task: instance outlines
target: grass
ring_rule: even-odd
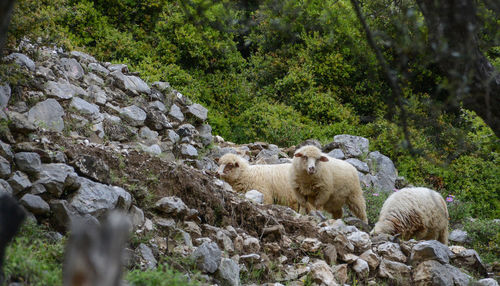
[[[182,273],[176,271],[166,264],[161,264],[156,269],[143,271],[137,269],[129,271],[126,276],[126,280],[132,285],[137,286],[168,286],[195,285],[200,285],[195,279],[191,279],[191,280]]]

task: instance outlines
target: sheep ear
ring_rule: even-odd
[[[235,167],[239,167],[239,163],[237,161],[234,165]]]
[[[327,162],[330,160],[325,156],[321,156],[319,160],[322,162]]]
[[[293,156],[296,157],[301,157],[304,155],[301,153],[297,153]]]

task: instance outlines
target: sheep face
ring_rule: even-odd
[[[327,162],[329,161],[328,157],[323,154],[317,147],[311,146],[304,146],[295,152],[293,162],[295,166],[305,171],[310,175],[316,174],[320,162]]]
[[[234,154],[226,154],[220,158],[219,161],[218,175],[223,179],[227,181],[234,181],[238,179],[244,170],[243,170],[246,165],[240,157]]]

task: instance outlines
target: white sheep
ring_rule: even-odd
[[[379,219],[371,233],[373,234],[386,233],[391,235],[400,234],[403,239],[409,239],[413,237],[417,239],[432,240],[438,240],[444,244],[448,244],[448,211],[445,201],[439,193],[430,189],[422,187],[416,187],[412,188],[404,188],[393,194],[385,201],[382,207]]]
[[[300,148],[296,151],[292,162],[291,175],[292,185],[294,193],[300,206],[305,208],[307,212],[313,209],[323,209],[332,214],[333,218],[337,219],[342,217],[342,208],[345,203],[353,213],[367,224],[366,207],[363,192],[361,188],[357,171],[352,165],[344,161],[332,158],[321,152],[321,150],[314,146],[309,145]]]
[[[220,177],[230,184],[236,192],[246,192],[254,189],[260,191],[264,196],[264,204],[270,204],[276,203],[289,206],[298,211],[297,203],[290,183],[290,174],[291,164],[251,165],[246,160],[239,156],[234,154],[229,153],[222,156],[218,161],[220,166],[218,170]]]

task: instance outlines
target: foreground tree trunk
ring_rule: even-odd
[[[443,73],[450,80],[447,88],[450,93],[447,103],[457,107],[461,102],[465,108],[476,112],[492,129],[496,135],[500,138],[500,74],[491,64],[479,48],[478,32],[480,27],[477,17],[476,1],[472,0],[416,0],[424,16],[429,33],[429,43],[436,57],[436,61]]]
[[[8,25],[10,21],[11,14],[14,2],[14,0],[4,0],[0,1],[0,52],[1,52],[5,43],[6,36],[8,29]]]

